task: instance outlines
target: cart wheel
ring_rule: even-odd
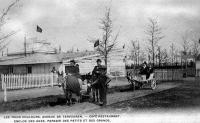
[[[154,78],[151,82],[151,88],[152,90],[156,89],[156,80]]]

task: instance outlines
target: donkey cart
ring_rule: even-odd
[[[135,88],[139,88],[140,89],[145,87],[146,86],[151,86],[149,87],[153,90],[156,89],[157,83],[156,79],[155,78],[154,73],[151,73],[148,79],[146,79],[146,75],[140,75],[134,76],[129,74],[127,77],[128,81],[131,85],[132,89],[135,90]]]

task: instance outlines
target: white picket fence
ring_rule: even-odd
[[[164,70],[160,69],[162,70],[155,70],[155,76],[156,80],[164,81],[173,80],[183,80],[183,74],[182,70],[175,69],[169,70]]]
[[[57,80],[58,76],[57,74],[50,73],[48,74],[29,74],[23,75],[7,74],[2,74],[1,77],[2,90],[4,90],[4,102],[7,102],[7,90],[21,89],[32,88],[36,88],[48,86],[53,86],[58,84]]]
[[[2,74],[1,77],[2,89],[4,90],[5,88],[9,90],[18,89],[35,88],[49,86],[53,86],[57,84],[57,74],[49,73],[47,74],[30,74],[22,75],[18,74],[20,75],[12,74]]]

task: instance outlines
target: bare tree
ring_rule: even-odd
[[[184,31],[186,32],[182,35],[182,44],[183,52],[186,56],[187,51],[188,52],[190,48],[190,40],[188,31]]]
[[[140,48],[140,52],[139,61],[141,61],[142,62],[146,60],[146,53],[141,49]]]
[[[166,49],[160,49],[160,63],[167,63],[168,61],[168,53]]]
[[[155,58],[156,50],[158,46],[158,42],[163,38],[164,38],[163,34],[162,33],[162,29],[159,25],[157,19],[149,18],[149,25],[148,23],[147,28],[145,32],[147,35],[148,40],[149,44],[149,45],[148,49],[150,54],[151,54],[152,61],[153,65],[155,62]]]
[[[4,49],[9,43],[10,42],[5,39],[7,39],[11,36],[17,33],[17,31],[13,31],[9,32],[11,33],[5,34],[1,32],[3,30],[1,30],[3,26],[6,22],[6,17],[11,10],[19,1],[20,0],[15,0],[15,1],[8,5],[9,6],[4,9],[3,8],[3,12],[0,14],[0,33],[1,31],[0,38],[0,51]]]
[[[171,60],[172,65],[175,61],[175,51],[176,51],[174,43],[173,42],[170,46],[170,50]]]
[[[191,40],[192,54],[195,60],[196,60],[196,59],[199,54],[200,47],[199,40],[200,40],[197,34],[198,33],[192,33],[191,36],[192,34]]]
[[[132,39],[131,44],[132,44],[131,51],[131,59],[135,61],[134,62],[137,66],[139,64],[140,58],[140,48],[139,41],[133,41]]]
[[[107,68],[108,56],[109,54],[113,49],[116,45],[117,42],[116,41],[119,35],[119,30],[118,33],[116,35],[112,35],[113,33],[113,23],[111,19],[111,12],[110,8],[106,8],[106,11],[104,17],[100,19],[100,29],[101,29],[103,33],[102,38],[102,40],[99,40],[99,44],[97,49],[96,50],[104,57],[104,61]],[[95,40],[91,41],[89,42],[95,42],[93,41]]]
[[[186,55],[189,51],[191,51],[194,58],[195,59],[196,59],[199,53],[200,48],[199,39],[199,35],[195,32],[191,31],[187,31],[183,34],[182,38],[183,42],[182,45],[183,49],[183,53]]]
[[[158,58],[159,67],[161,63],[161,47],[159,45],[157,50],[158,52],[157,57],[158,55],[157,59]]]
[[[175,57],[175,62],[177,65],[179,61],[180,63],[179,57],[180,59],[180,52],[177,48],[175,51],[174,59]]]

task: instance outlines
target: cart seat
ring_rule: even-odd
[[[154,77],[154,73],[151,73],[148,79],[146,80],[152,80]]]

